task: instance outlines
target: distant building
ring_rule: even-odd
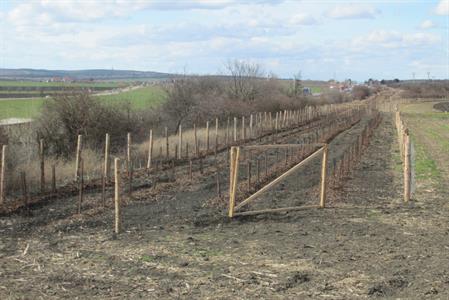
[[[312,95],[312,89],[308,87],[303,87],[303,95]]]

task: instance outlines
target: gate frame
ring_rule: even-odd
[[[313,144],[284,144],[262,145],[238,146],[231,147],[230,152],[230,179],[229,202],[229,207],[228,216],[231,218],[238,216],[252,215],[264,213],[275,212],[289,211],[313,208],[325,208],[327,183],[327,168],[328,144],[324,143],[317,143]],[[298,163],[273,180],[251,195],[237,205],[235,205],[238,177],[240,150],[243,149],[255,149],[303,147],[304,146],[319,146],[320,148]],[[320,204],[318,205],[299,206],[258,210],[252,211],[238,212],[238,210],[257,198],[261,194],[276,185],[286,177],[288,176],[305,165],[320,154],[322,153],[321,177],[320,188]]]

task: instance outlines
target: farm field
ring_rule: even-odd
[[[157,185],[136,190],[123,208],[124,232],[117,236],[112,234],[113,213],[112,193],[108,194],[106,212],[96,208],[100,200],[99,192],[94,190],[86,194],[85,213],[76,215],[77,196],[34,206],[31,217],[20,214],[0,217],[0,232],[3,236],[0,246],[1,283],[0,296],[57,298],[66,297],[92,298],[99,297],[157,298],[270,299],[274,298],[327,299],[402,298],[447,298],[449,287],[448,235],[447,218],[449,210],[447,189],[439,188],[448,181],[433,180],[417,193],[413,201],[406,205],[402,203],[402,172],[397,167],[397,155],[399,151],[392,113],[383,113],[381,122],[375,131],[360,161],[346,178],[343,186],[329,189],[329,203],[327,208],[244,217],[229,220],[224,214],[225,209],[206,205],[215,191],[216,172],[213,155],[205,159],[205,176],[196,175],[192,181],[169,180],[171,174],[161,174]],[[303,170],[287,178],[263,199],[267,205],[305,205],[317,202],[320,162],[316,160]],[[364,116],[361,120],[338,134],[329,144],[329,161],[340,158],[346,146],[353,142],[369,121],[371,116]],[[304,137],[306,129],[284,131],[282,143],[290,143]],[[438,162],[438,157],[429,154],[433,143],[431,138],[421,144],[424,152]],[[222,151],[215,158],[221,163],[226,163],[227,151]],[[268,136],[250,143],[271,143],[272,137]],[[411,115],[404,115],[406,122],[420,122]],[[440,118],[429,118],[429,127]],[[423,184],[424,176],[418,176],[418,184]],[[448,175],[442,168],[438,176]],[[433,137],[425,129],[423,135]],[[425,159],[418,155],[418,162]]]
[[[147,107],[151,107],[163,103],[165,97],[165,93],[159,86],[153,86],[151,87],[146,87],[132,90],[121,93],[115,94],[98,96],[101,100],[114,105],[129,102],[134,109],[141,109]],[[39,115],[41,107],[46,99],[44,98],[31,98],[29,99],[0,99],[0,119],[13,118],[33,118]]]
[[[62,82],[52,82],[30,81],[4,80],[0,80],[0,90],[6,89],[10,87],[13,88],[19,88],[23,87],[27,88],[58,87],[64,88],[79,87],[95,87],[114,88],[123,87],[128,85],[127,83],[119,82],[96,81],[91,83],[92,82],[72,82],[68,83]]]
[[[416,167],[417,177],[432,188],[441,188],[443,184],[449,182],[449,166],[447,162],[449,158],[449,114],[434,109],[433,106],[442,101],[427,102],[416,104],[404,104],[399,108],[403,113],[404,118],[410,129],[412,139],[416,146]]]

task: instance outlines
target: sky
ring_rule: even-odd
[[[340,80],[348,78],[355,80],[399,78],[449,78],[449,0],[393,1],[367,1],[253,0],[46,0],[19,1],[0,0],[0,68],[28,68],[76,70],[83,69],[118,69],[197,74],[224,74],[226,62],[237,59],[260,64],[267,73],[271,72],[282,78],[289,78],[301,71],[303,79],[327,80],[333,78]]]

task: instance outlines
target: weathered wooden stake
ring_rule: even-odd
[[[106,181],[109,179],[110,175],[110,160],[109,156],[110,146],[110,136],[107,132],[105,136],[104,160],[104,164],[103,175]]]
[[[245,122],[245,118],[246,117],[242,116],[242,122],[241,135],[243,142],[246,138],[246,133]]]
[[[253,114],[251,114],[250,117],[250,122],[249,127],[250,125],[250,131],[249,136],[250,134],[249,138],[253,138]]]
[[[131,138],[131,133],[128,132],[127,135],[127,152],[126,169],[128,174],[130,172],[131,156],[131,147],[132,143]]]
[[[182,135],[182,125],[179,125],[178,140],[179,138],[178,143],[178,151],[179,149],[178,155],[179,153],[178,159],[182,159],[182,145],[183,141],[182,140],[183,136]]]
[[[206,124],[206,153],[209,152],[209,121],[207,121]]]
[[[215,120],[215,148],[214,152],[215,150],[215,155],[217,154],[218,148],[218,132],[219,122],[217,117]]]
[[[165,127],[165,131],[166,147],[166,159],[170,158],[169,157],[169,142],[168,129],[169,128]]]
[[[78,179],[79,173],[79,169],[80,165],[79,165],[81,157],[82,149],[82,135],[78,135],[77,144],[76,156],[75,169],[75,181],[79,180]]]
[[[120,160],[119,158],[115,158],[114,163],[114,170],[115,188],[114,192],[115,196],[114,195],[115,205],[115,223],[114,230],[116,234],[119,234],[121,230],[121,218],[120,205],[121,207],[120,198],[120,173],[119,164]]]
[[[326,143],[323,149],[322,167],[321,174],[321,182],[320,201],[320,207],[323,208],[325,207],[326,196],[327,180],[327,162],[328,150],[328,146]]]
[[[234,117],[234,124],[233,137],[233,141],[236,142],[237,140],[237,119],[238,118]]]
[[[404,143],[403,141],[404,147],[404,201],[407,202],[410,200],[411,192],[411,146],[410,137],[408,129],[405,129],[404,132]]]
[[[45,191],[45,164],[44,145],[44,140],[42,139],[40,139],[39,147],[40,165],[40,189],[41,193],[44,193]]]
[[[252,190],[251,189],[251,161],[248,161],[247,165],[248,185],[248,191]]]
[[[152,163],[153,147],[153,130],[150,130],[149,142],[148,155],[147,165],[147,169],[150,169],[152,167]]]
[[[194,141],[195,153],[196,157],[199,157],[199,147],[198,142],[197,131],[196,124],[194,124]]]
[[[1,162],[0,160],[1,165],[0,174],[0,205],[2,205],[4,203],[5,199],[5,182],[6,162],[6,151],[7,147],[8,146],[4,145],[2,147]]]

